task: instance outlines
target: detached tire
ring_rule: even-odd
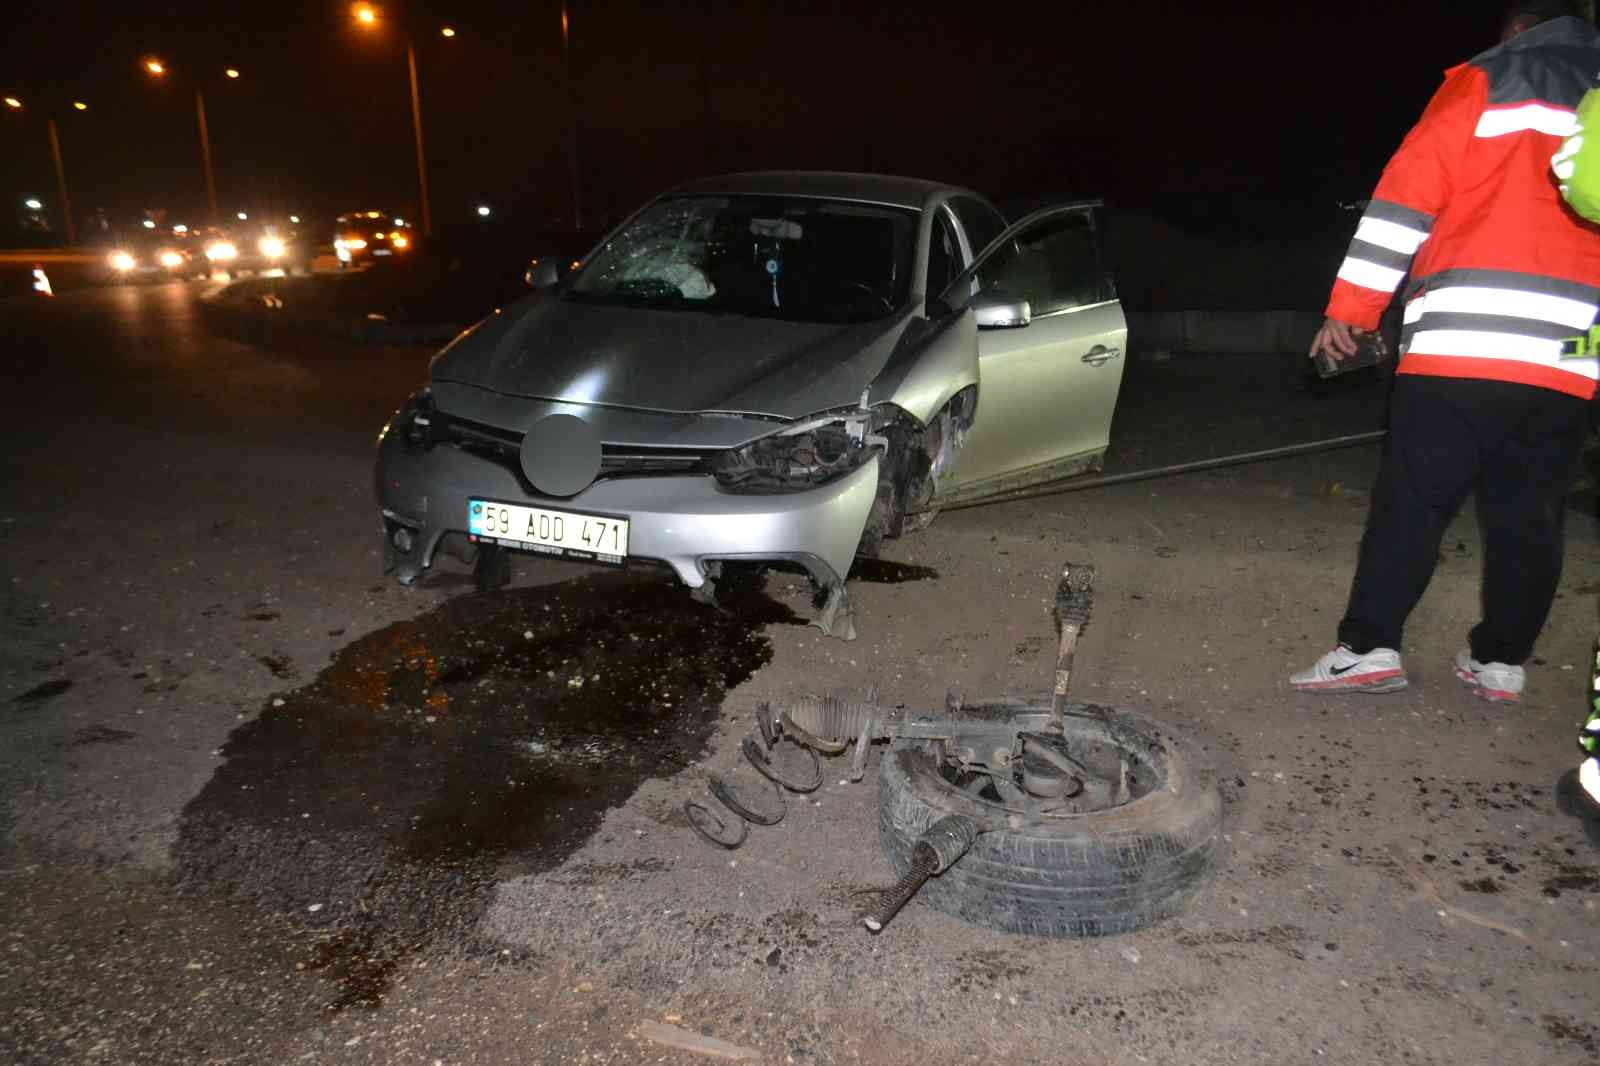
[[[930,879],[915,898],[953,917],[1000,931],[1055,938],[1111,935],[1131,931],[1178,914],[1195,894],[1213,863],[1219,834],[1221,805],[1214,771],[1203,762],[1195,746],[1144,716],[1112,712],[1109,727],[1090,718],[1067,719],[1067,742],[1128,745],[1135,775],[1144,774],[1150,789],[1119,808],[1049,817],[1043,825],[981,833],[969,852],[945,872]],[[997,806],[968,794],[943,778],[922,741],[895,741],[880,767],[879,823],[882,842],[897,875],[908,871],[915,841],[934,822],[951,812],[992,820]],[[1012,712],[1043,715],[1046,708],[1014,703]],[[992,715],[1006,704],[988,704],[980,710]],[[1142,735],[1154,744],[1131,740]]]

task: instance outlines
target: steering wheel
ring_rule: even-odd
[[[876,302],[885,313],[893,310],[893,303],[881,293],[866,283],[853,280],[841,280],[839,283],[842,288],[858,290]]]

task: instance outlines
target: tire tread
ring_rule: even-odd
[[[946,914],[1002,931],[1055,938],[1112,935],[1140,928],[1179,913],[1195,895],[1214,862],[1220,831],[1220,802],[1213,774],[1201,765],[1192,746],[1164,731],[1169,759],[1182,762],[1177,802],[1140,816],[1128,811],[1093,813],[1056,824],[984,833],[961,861],[925,885],[917,898]],[[882,843],[897,874],[908,869],[916,837],[947,811],[931,803],[931,787],[908,768],[905,757],[915,746],[898,742],[885,757],[880,772],[879,830]]]

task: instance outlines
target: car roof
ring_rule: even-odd
[[[675,187],[668,195],[774,195],[858,201],[920,210],[930,196],[936,192],[965,193],[969,190],[935,181],[894,176],[843,172],[813,171],[767,171],[740,173],[698,179]]]

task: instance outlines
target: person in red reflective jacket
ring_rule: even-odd
[[[1390,409],[1390,430],[1337,647],[1289,680],[1299,691],[1394,691],[1408,684],[1400,654],[1403,625],[1431,579],[1443,532],[1470,493],[1477,492],[1484,542],[1483,615],[1453,663],[1456,675],[1480,696],[1505,703],[1521,699],[1525,663],[1548,614],[1562,569],[1564,500],[1577,464],[1598,373],[1591,347],[1570,342],[1588,331],[1600,303],[1600,229],[1578,217],[1563,202],[1549,163],[1575,125],[1574,108],[1600,75],[1600,34],[1579,4],[1536,0],[1512,5],[1500,44],[1446,73],[1444,83],[1384,170],[1333,285],[1324,323],[1311,348],[1337,359],[1354,354],[1357,332],[1372,329],[1405,278],[1402,346]]]

